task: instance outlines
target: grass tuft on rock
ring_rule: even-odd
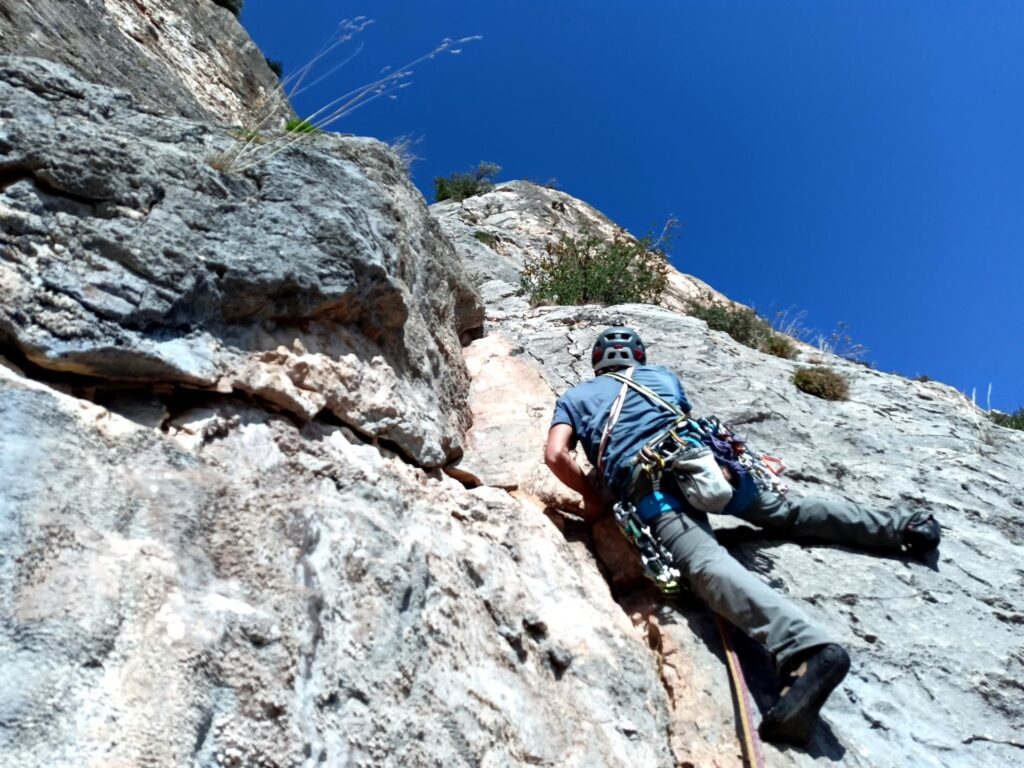
[[[473,233],[473,237],[478,241],[492,249],[495,249],[500,239],[497,235],[482,230],[478,230]]]
[[[279,80],[281,80],[283,76],[283,63],[278,60],[272,59],[264,55],[265,62],[270,70],[276,75]]]
[[[213,0],[214,4],[215,4],[230,11],[236,18],[240,16],[244,3],[244,0]]]
[[[797,347],[789,337],[774,330],[769,322],[751,308],[716,301],[710,296],[704,296],[699,299],[691,299],[686,303],[685,310],[689,315],[705,321],[710,329],[724,332],[738,342],[754,349],[785,359],[792,359],[796,357]]]
[[[290,118],[285,122],[284,131],[291,133],[301,133],[310,134],[321,133],[321,130],[308,120],[296,118]]]
[[[1024,430],[1024,406],[1013,413],[1006,413],[998,411],[989,411],[989,417],[996,425],[1012,429],[1020,430]]]
[[[799,367],[793,377],[793,382],[797,388],[806,393],[827,400],[840,401],[848,399],[848,383],[844,376],[825,366]]]

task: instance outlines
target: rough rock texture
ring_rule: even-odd
[[[222,400],[179,413],[164,433],[0,368],[1,489],[0,640],[0,753],[6,766],[114,765],[344,766],[668,765],[668,710],[651,653],[636,641],[629,620],[614,604],[583,545],[570,545],[536,509],[530,514],[503,490],[467,490],[448,476],[412,468],[338,427],[313,424],[300,429],[286,418]]]
[[[670,764],[669,711],[653,654],[616,604],[583,541],[569,542],[533,503],[496,488],[468,489],[434,467],[460,454],[468,381],[459,344],[480,325],[482,308],[451,248],[391,154],[376,141],[325,137],[244,174],[224,175],[205,162],[230,143],[220,130],[202,123],[154,116],[136,108],[131,96],[84,83],[53,63],[8,59],[0,61],[0,325],[7,359],[0,368],[0,665],[0,755],[15,765],[450,766]]]
[[[826,709],[826,723],[809,750],[767,750],[772,766],[1004,766],[1019,763],[1024,712],[1022,434],[992,426],[959,393],[833,360],[851,379],[851,401],[828,404],[797,392],[788,381],[796,363],[760,355],[674,311],[643,306],[530,309],[518,291],[522,256],[586,222],[610,232],[611,222],[569,196],[517,182],[465,203],[436,205],[437,224],[387,148],[368,139],[316,138],[242,174],[214,169],[232,139],[214,124],[154,115],[128,94],[89,84],[53,63],[5,58],[0,67],[0,756],[17,766],[739,766],[740,760],[727,678],[712,620],[698,605],[664,605],[638,583],[631,555],[607,523],[592,532],[569,515],[576,502],[542,468],[541,448],[554,397],[589,373],[585,355],[597,328],[628,321],[646,336],[653,359],[679,370],[699,411],[717,413],[748,431],[755,444],[786,457],[795,492],[836,493],[878,504],[932,509],[946,526],[941,556],[929,566],[890,556],[776,541],[740,526],[725,532],[736,555],[828,626],[853,650],[854,670]],[[772,683],[756,647],[739,642],[762,710],[771,703]],[[33,3],[51,34],[67,30],[44,3]],[[676,275],[679,296],[701,289],[699,281]],[[491,251],[471,235],[478,226],[499,239]],[[25,8],[0,0],[0,24]],[[483,309],[459,259],[479,281]]]
[[[150,110],[189,117],[213,119],[230,124],[254,124],[273,117],[279,120],[292,114],[286,99],[280,99],[278,81],[265,62],[264,57],[230,12],[207,0],[0,0],[0,54],[38,57],[56,61],[75,69],[85,79],[130,91]]]
[[[241,174],[223,174],[209,162],[234,144],[219,127],[141,112],[129,95],[79,81],[61,67],[41,60],[0,59],[0,248],[0,283],[5,299],[0,308],[0,334],[37,366],[101,379],[161,383],[250,394],[306,421],[327,412],[364,434],[391,441],[416,462],[436,466],[460,454],[459,437],[466,424],[464,397],[466,378],[458,336],[480,325],[480,302],[396,157],[374,140],[318,137]]]
[[[1024,434],[995,426],[959,392],[941,384],[915,382],[833,357],[823,358],[850,379],[849,402],[826,402],[800,392],[789,382],[796,366],[821,360],[821,355],[803,346],[800,360],[788,361],[755,352],[693,319],[667,309],[641,306],[530,309],[516,290],[512,267],[488,283],[486,270],[477,273],[487,304],[486,334],[466,351],[473,378],[470,403],[474,417],[462,466],[483,485],[516,486],[519,496],[534,497],[552,513],[576,507],[571,492],[552,483],[542,465],[542,446],[554,397],[590,374],[588,352],[596,331],[607,325],[629,323],[643,334],[651,360],[679,372],[698,414],[715,413],[737,426],[755,446],[785,458],[793,494],[841,496],[889,509],[898,505],[933,511],[943,525],[941,556],[930,566],[885,553],[867,553],[834,545],[795,544],[771,538],[730,518],[715,518],[736,557],[803,607],[852,650],[853,671],[825,708],[825,724],[808,751],[767,747],[769,765],[810,765],[820,761],[852,766],[960,765],[999,766],[1020,762],[1024,716],[1024,580],[1024,491]],[[612,534],[599,529],[592,536],[620,603],[659,657],[660,677],[672,704],[671,747],[680,765],[740,765],[728,680],[714,623],[700,605],[667,606],[610,562],[624,557]],[[488,231],[502,242],[515,242],[535,222],[536,199],[551,192],[532,188],[516,203],[521,183],[466,203],[461,213],[453,203],[433,207],[472,265],[494,260],[463,236],[465,220],[492,198],[502,200],[503,218]],[[773,703],[775,683],[765,654],[748,641],[741,644],[762,712]],[[589,207],[566,200],[565,218],[588,215]]]

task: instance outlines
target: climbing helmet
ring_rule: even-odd
[[[643,365],[647,363],[645,347],[638,333],[633,329],[626,327],[610,327],[601,332],[594,344],[592,350],[592,365],[595,373],[600,373],[611,368]]]

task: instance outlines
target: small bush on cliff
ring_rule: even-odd
[[[794,343],[787,337],[778,333],[772,333],[766,341],[763,350],[769,354],[785,359],[792,359],[796,357],[797,353],[797,349]]]
[[[480,162],[476,169],[466,173],[453,173],[447,177],[438,177],[434,178],[435,194],[435,201],[451,200],[460,202],[470,197],[487,193],[493,189],[492,177],[501,171],[501,167],[494,163]]]
[[[284,128],[286,132],[295,133],[320,133],[321,131],[309,121],[297,118],[291,118],[286,121]]]
[[[821,366],[798,368],[794,375],[793,383],[803,392],[828,400],[838,401],[848,399],[848,383],[842,375],[829,368]]]
[[[265,62],[270,70],[276,75],[279,80],[283,78],[283,64],[281,61],[272,59],[264,55]]]
[[[482,230],[478,230],[473,233],[473,237],[478,241],[492,249],[495,249],[500,239],[497,235]]]
[[[618,231],[610,242],[593,232],[585,232],[579,237],[563,236],[558,243],[549,244],[545,255],[527,259],[522,272],[522,284],[533,304],[550,303],[565,305],[639,303],[657,304],[667,284],[668,264],[664,253],[653,246],[651,236],[636,240],[623,231]]]
[[[990,411],[989,416],[992,421],[999,426],[1020,430],[1024,430],[1024,407],[1023,407],[1012,413],[1005,413],[998,411]]]
[[[710,329],[725,332],[738,342],[754,349],[786,359],[793,359],[798,351],[791,339],[773,329],[770,323],[751,308],[718,302],[710,296],[704,296],[699,299],[687,301],[685,308],[687,314],[705,321]]]
[[[212,0],[215,4],[230,11],[232,13],[237,17],[239,17],[244,4],[244,0]]]

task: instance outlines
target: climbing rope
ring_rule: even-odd
[[[753,724],[753,710],[750,693],[736,652],[729,637],[729,625],[715,613],[715,618],[723,645],[740,719],[744,760],[747,768],[765,768],[765,763],[762,747],[759,736]]]

